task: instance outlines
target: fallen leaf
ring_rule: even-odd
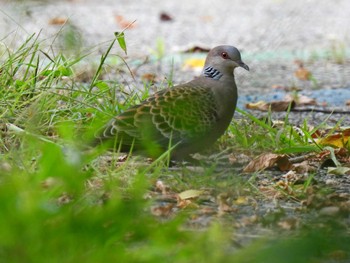
[[[310,80],[311,76],[312,76],[311,72],[304,68],[300,68],[296,70],[294,74],[295,74],[295,76],[301,80],[306,81],[306,80]]]
[[[155,83],[157,80],[157,75],[152,73],[146,73],[141,76],[141,80],[144,81],[152,83]]]
[[[210,48],[203,47],[195,45],[195,46],[190,47],[184,50],[183,52],[186,53],[195,53],[197,52],[206,53],[210,51]]]
[[[198,205],[193,202],[191,201],[193,200],[188,199],[184,200],[179,198],[177,203],[177,207],[180,208],[185,208],[189,207],[198,208]]]
[[[161,13],[160,13],[159,17],[161,21],[167,21],[165,22],[169,21],[172,21],[173,19],[168,13],[164,12],[163,12]]]
[[[190,189],[192,190],[187,190],[182,192],[178,194],[178,196],[181,200],[192,199],[200,196],[200,195],[204,192],[200,190],[196,190]]]
[[[321,145],[325,146],[326,145],[341,148],[346,148],[349,144],[350,133],[350,129],[346,129],[344,130],[339,132],[335,134],[330,135],[324,138],[317,139],[316,142]]]
[[[296,104],[300,106],[301,105],[317,105],[317,101],[313,98],[308,97],[304,95],[299,95],[296,99]]]
[[[282,155],[271,153],[265,153],[252,160],[243,170],[243,172],[247,173],[265,170],[265,169],[270,168],[276,165],[280,168],[281,171],[285,171],[291,169],[292,165],[289,161],[287,156],[286,155]]]
[[[204,22],[211,22],[213,19],[213,17],[209,15],[203,15],[205,16],[201,16],[200,19]]]
[[[328,167],[327,173],[330,174],[342,176],[346,174],[349,174],[350,170],[350,168],[349,167],[345,167],[339,166],[341,167]]]
[[[121,15],[115,15],[115,20],[120,27],[122,28],[126,28],[131,29],[135,27],[135,21],[130,21],[126,19]]]
[[[319,153],[316,157],[321,164],[320,163],[320,168],[333,167],[340,167],[342,162],[343,163],[350,163],[350,159],[348,155],[348,150],[345,148],[333,148],[329,146],[325,146],[323,151]]]
[[[247,109],[258,110],[263,111],[267,111],[272,110],[270,111],[276,112],[287,111],[289,107],[294,108],[295,104],[294,101],[277,101],[269,102],[259,101],[255,103],[248,103],[245,105]],[[291,103],[291,107],[290,105]]]
[[[203,68],[205,63],[205,59],[199,58],[189,58],[191,59],[186,59],[183,66],[184,69],[201,69]]]
[[[350,106],[350,100],[347,100],[346,102],[346,106]]]
[[[295,102],[296,105],[299,106],[313,105],[317,105],[317,101],[315,99],[308,97],[304,95],[299,94],[296,96],[290,95],[292,94],[288,94],[285,96],[285,100],[287,101],[291,101]]]
[[[50,25],[62,25],[67,23],[68,19],[64,17],[57,17],[50,19],[49,22]]]
[[[168,205],[159,206],[155,206],[151,208],[151,213],[156,216],[168,217],[172,212],[172,210],[174,206],[174,204],[166,204]]]
[[[297,60],[296,59],[295,64],[297,64],[298,68],[294,73],[297,78],[304,81],[310,80],[312,77],[312,73],[304,67],[303,62],[299,60]]]
[[[244,205],[248,204],[248,198],[245,196],[240,196],[233,202],[237,205]]]

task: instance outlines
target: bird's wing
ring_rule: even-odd
[[[192,85],[188,84],[180,85],[170,89],[163,90],[155,94],[140,104],[128,109],[110,121],[105,130],[103,136],[108,137],[123,135],[123,144],[132,143],[143,140],[148,137],[151,140],[165,146],[170,140],[174,143],[190,141],[195,139],[208,133],[211,129],[217,120],[217,106],[214,97],[210,88]]]

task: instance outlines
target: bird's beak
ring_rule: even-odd
[[[238,64],[238,65],[248,71],[249,71],[249,69],[248,65],[247,65],[242,61],[241,60]]]

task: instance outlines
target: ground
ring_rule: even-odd
[[[29,48],[31,54],[52,59],[62,51],[68,58],[90,53],[73,68],[75,73],[53,78],[50,69],[33,79],[44,82],[46,77],[57,90],[49,91],[61,98],[56,100],[44,93],[42,100],[36,89],[47,91],[45,86],[38,88],[31,78],[22,80],[15,74],[7,81],[5,74],[0,74],[3,87],[16,87],[14,91],[3,91],[1,131],[0,171],[7,176],[0,185],[0,199],[9,206],[2,207],[3,232],[7,231],[4,239],[0,241],[0,255],[15,255],[21,263],[42,249],[38,243],[50,235],[46,254],[53,255],[57,244],[70,244],[72,259],[81,260],[78,251],[86,257],[85,244],[89,252],[119,248],[119,254],[128,258],[132,255],[139,260],[149,256],[151,263],[159,255],[168,255],[169,247],[188,248],[191,256],[200,246],[187,233],[202,233],[210,255],[214,258],[220,239],[225,240],[221,261],[227,253],[242,251],[247,263],[254,253],[261,256],[259,262],[264,262],[264,252],[277,262],[285,256],[276,252],[295,253],[287,262],[302,262],[302,257],[312,260],[322,254],[320,262],[347,262],[350,256],[346,248],[349,243],[350,180],[348,171],[331,174],[329,167],[348,168],[349,160],[349,108],[345,105],[350,99],[349,35],[350,31],[350,2],[345,0],[331,1],[272,0],[252,1],[188,1],[184,4],[174,1],[108,1],[71,0],[63,1],[4,1],[0,8],[1,62],[5,61],[0,73],[16,70],[17,57],[6,62],[6,51],[15,50],[33,34],[38,34],[39,54]],[[66,130],[59,125],[70,120],[74,124],[89,123],[97,111],[115,113],[114,94],[106,92],[99,98],[98,91],[123,87],[121,94],[132,94],[131,90],[139,90],[143,96],[164,85],[184,82],[199,74],[198,66],[189,66],[189,59],[198,58],[201,62],[207,53],[182,52],[197,47],[204,50],[219,44],[232,44],[241,50],[244,62],[250,66],[250,72],[236,70],[237,85],[239,90],[239,109],[228,131],[215,147],[198,158],[201,165],[177,163],[169,167],[160,161],[109,153],[92,157],[68,147],[63,151],[52,142],[66,144],[63,138],[75,143],[70,137],[69,123]],[[269,113],[246,109],[246,103],[260,101],[282,100],[286,94],[305,95],[316,100],[314,104],[297,106],[298,111]],[[115,34],[124,30],[128,55],[115,43],[97,83],[92,80],[102,57]],[[341,147],[328,148],[320,142],[318,149],[312,141],[310,127],[316,132],[332,134],[338,132],[336,141]],[[28,65],[28,72],[36,67],[33,59]],[[12,233],[23,234],[22,242]],[[16,94],[17,89],[23,92],[24,99]],[[156,244],[151,250],[148,238]],[[203,255],[206,262],[217,262]],[[155,87],[147,82],[154,77]],[[73,230],[77,239],[68,237]],[[255,168],[247,171],[248,162]],[[29,242],[33,242],[33,249],[26,247]],[[40,118],[34,114],[40,108]],[[34,85],[33,92],[25,89]],[[259,155],[265,162],[256,161]],[[131,104],[139,99],[132,97]],[[26,226],[30,223],[35,232]],[[334,109],[340,113],[331,114]]]

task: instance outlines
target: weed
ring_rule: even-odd
[[[344,64],[347,56],[345,43],[337,41],[333,41],[332,45],[331,46],[330,54],[329,55],[331,60],[338,64]]]

